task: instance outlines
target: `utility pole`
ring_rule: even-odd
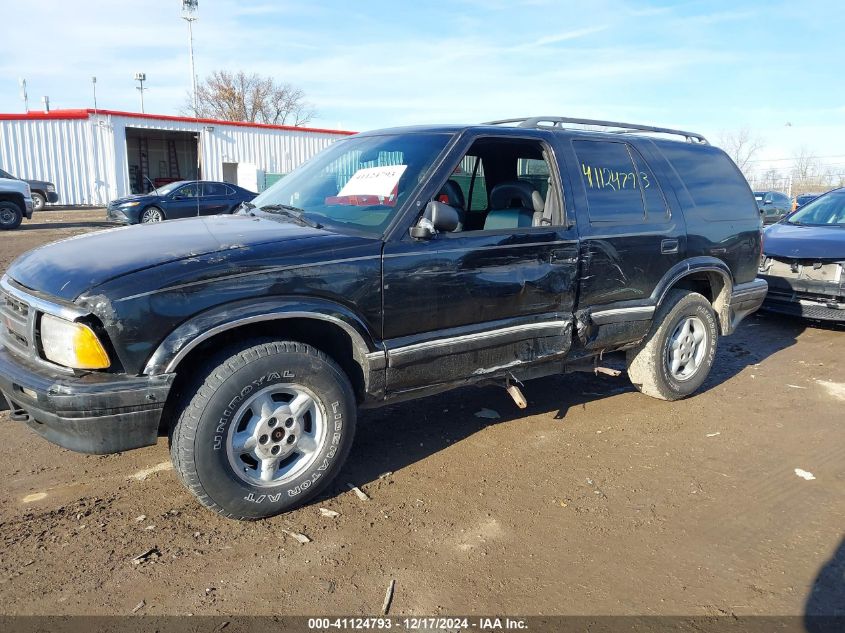
[[[198,117],[197,96],[197,84],[194,57],[192,27],[193,22],[197,20],[198,0],[182,0],[182,18],[188,23],[189,41],[190,71],[191,75],[192,97],[194,117]]]
[[[141,113],[144,113],[144,81],[146,81],[146,77],[145,73],[140,72],[136,72],[134,77],[135,81],[139,81],[139,85],[136,89],[140,91],[140,99]]]
[[[24,102],[25,108],[25,112],[29,112],[28,98],[27,87],[27,83],[25,78],[19,78],[20,92],[20,96]]]

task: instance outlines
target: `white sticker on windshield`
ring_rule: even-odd
[[[337,197],[348,196],[374,196],[387,197],[391,195],[396,187],[407,166],[403,165],[395,165],[360,169],[356,172],[338,193]]]

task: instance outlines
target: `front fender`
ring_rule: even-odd
[[[247,300],[218,306],[197,315],[181,324],[165,338],[148,360],[143,374],[152,375],[173,372],[190,351],[204,341],[227,330],[254,323],[295,318],[309,318],[330,322],[345,331],[350,337],[356,358],[365,371],[378,368],[384,361],[384,351],[380,348],[362,320],[349,309],[330,301],[313,298],[289,297],[280,297],[260,300]]]

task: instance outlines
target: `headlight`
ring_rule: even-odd
[[[51,361],[64,366],[77,369],[104,369],[110,367],[110,361],[106,352],[94,332],[87,325],[58,318],[45,313],[41,318],[41,344],[46,358]]]
[[[138,206],[141,203],[137,201],[133,201],[135,202],[129,202],[123,203],[118,206],[121,208],[125,208]]]
[[[52,184],[48,184],[46,188],[48,192],[54,193],[56,190],[54,185]]]

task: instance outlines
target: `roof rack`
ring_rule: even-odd
[[[610,121],[554,116],[536,116],[532,117],[507,119],[485,122],[484,125],[501,125],[517,123],[517,127],[526,128],[541,128],[545,127],[564,128],[566,124],[586,125],[619,129],[610,132],[621,134],[646,132],[684,136],[688,142],[695,143],[710,144],[702,134],[680,130],[643,125]]]

